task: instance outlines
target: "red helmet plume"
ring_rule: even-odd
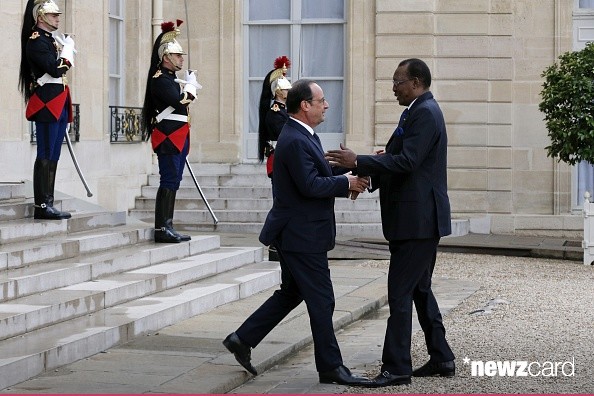
[[[283,67],[283,66],[288,69],[291,65],[291,62],[288,57],[283,55],[284,56],[280,56],[274,60],[274,69],[284,68]]]

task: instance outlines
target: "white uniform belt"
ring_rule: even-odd
[[[184,115],[176,114],[172,114],[168,115],[161,119],[170,120],[183,122],[187,122],[188,120],[188,116]]]
[[[169,106],[166,108],[156,116],[157,123],[158,122],[159,122],[167,117],[173,113],[175,109],[171,106]]]
[[[44,86],[42,85],[50,83],[59,84],[63,84],[64,82],[62,77],[60,77],[56,78],[51,76],[47,73],[46,72],[43,76],[37,79],[37,82],[39,86]]]

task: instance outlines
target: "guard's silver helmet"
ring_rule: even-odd
[[[276,58],[274,64],[275,70],[270,74],[269,80],[271,87],[272,94],[275,95],[277,91],[282,90],[287,90],[292,88],[291,84],[286,77],[286,73],[291,64],[289,58],[285,56],[281,56]]]
[[[60,14],[62,13],[59,8],[57,4],[52,0],[35,0],[33,10],[33,17],[36,22],[38,18],[41,18],[44,22],[49,23],[46,16],[48,14]]]
[[[183,21],[177,19],[177,27],[174,26],[173,22],[167,22],[162,24],[162,30],[164,33],[161,39],[160,45],[158,51],[159,60],[165,55],[174,54],[179,54],[184,55],[186,54],[183,49],[180,43],[175,39],[180,33],[179,27]]]

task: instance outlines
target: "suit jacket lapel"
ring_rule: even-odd
[[[408,115],[406,119],[404,121],[401,126],[405,129],[404,127],[408,124],[408,121],[412,118],[412,114],[419,104],[429,99],[433,98],[432,92],[428,91],[419,96],[414,102],[412,106],[409,109]],[[386,145],[386,151],[388,151],[388,148],[392,143],[396,136],[396,128],[395,130],[388,141]]]
[[[297,122],[291,119],[287,122],[290,123],[298,132],[303,134],[317,150],[321,157],[321,161],[326,167],[328,171],[332,175],[332,171],[328,162],[325,158],[325,153],[321,145],[314,137],[310,132]]]

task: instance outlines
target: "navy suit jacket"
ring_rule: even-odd
[[[346,171],[340,168],[333,169],[325,158],[323,149],[307,129],[290,117],[279,136],[275,150],[275,158],[273,166],[274,182],[274,205],[268,214],[259,239],[265,245],[274,245],[284,251],[316,253],[326,252],[334,248],[336,232],[334,208],[335,197],[346,197],[348,193],[348,179],[340,174]]]
[[[411,107],[408,115],[402,126],[404,131],[402,135],[393,134],[386,147],[385,154],[375,155],[357,155],[357,172],[361,175],[372,175],[372,188],[380,188],[380,201],[383,233],[387,240],[421,239],[445,236],[451,234],[451,216],[449,199],[447,193],[447,139],[445,123],[440,107],[433,97],[432,93],[428,91],[418,97]]]

